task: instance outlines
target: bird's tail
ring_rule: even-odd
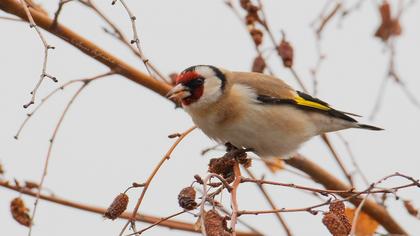
[[[365,124],[360,124],[358,123],[356,128],[366,129],[370,130],[381,131],[379,130],[383,130],[385,129],[381,128]]]

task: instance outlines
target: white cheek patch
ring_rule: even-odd
[[[222,94],[221,86],[222,82],[221,80],[214,76],[206,79],[205,80],[204,85],[204,89],[202,97],[199,99],[199,103],[201,101],[204,103],[209,103],[217,101]]]

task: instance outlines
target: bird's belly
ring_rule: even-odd
[[[231,122],[225,123],[219,123],[216,116],[209,115],[202,119],[193,119],[198,127],[202,129],[205,134],[214,139],[221,142],[231,142],[235,147],[253,148],[257,154],[263,157],[279,157],[286,158],[295,151],[296,151],[301,144],[316,134],[315,128],[311,126],[311,122],[308,122],[306,114],[290,106],[279,106],[274,109],[269,109],[269,106],[263,106],[259,105],[250,110],[244,115]]]

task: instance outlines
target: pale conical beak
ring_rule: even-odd
[[[169,91],[165,96],[172,100],[174,99],[178,100],[182,100],[182,99],[187,97],[191,95],[190,90],[189,88],[181,84],[178,84]]]

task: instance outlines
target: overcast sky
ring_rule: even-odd
[[[59,196],[76,201],[105,207],[121,192],[133,182],[143,182],[173,141],[167,138],[168,134],[184,131],[193,125],[189,116],[180,109],[175,110],[172,104],[156,94],[119,76],[110,77],[93,83],[78,97],[65,119],[54,146],[45,186]],[[340,132],[349,142],[358,162],[371,182],[397,171],[419,178],[419,155],[420,111],[413,106],[398,86],[392,82],[388,84],[382,107],[375,120],[369,122],[368,117],[373,107],[381,82],[386,74],[388,63],[383,44],[373,36],[380,19],[373,1],[366,1],[361,9],[352,14],[339,25],[336,18],[326,27],[321,48],[327,56],[319,74],[318,97],[340,109],[363,115],[361,121],[386,128],[382,133],[362,130],[351,130]],[[126,0],[136,17],[143,47],[146,54],[165,74],[176,72],[195,64],[211,64],[233,70],[249,71],[255,52],[246,30],[222,1],[186,0],[173,1],[155,0],[132,1]],[[0,84],[0,160],[6,171],[6,178],[11,179],[39,181],[51,134],[66,103],[78,86],[74,86],[56,95],[30,121],[17,142],[13,138],[27,111],[21,107],[30,100],[30,92],[37,80],[42,67],[43,47],[36,34],[26,24],[1,20],[0,66],[2,73]],[[177,149],[155,178],[140,208],[140,212],[163,217],[178,211],[177,194],[184,187],[190,185],[194,174],[206,175],[208,160],[222,153],[210,153],[202,158],[199,151],[214,144],[201,131],[195,130]],[[325,1],[297,1],[264,1],[269,21],[276,38],[280,39],[280,30],[284,30],[295,49],[295,67],[305,83],[311,88],[312,82],[309,71],[316,63],[315,35],[309,25],[317,16]],[[39,206],[32,235],[117,235],[126,221],[104,220],[101,216],[42,201]],[[403,35],[398,39],[396,60],[398,72],[410,90],[420,99],[419,31],[420,5],[416,4],[402,17]],[[67,26],[143,71],[144,67],[123,45],[100,30],[105,24],[93,13],[76,2],[65,6],[60,19]],[[44,33],[48,42],[57,48],[49,52],[48,73],[57,77],[60,82],[92,76],[105,72],[107,68],[50,34]],[[321,223],[322,215],[314,216],[304,212],[283,214],[295,235],[326,235],[327,231]],[[302,146],[301,152],[340,178],[344,179],[336,164],[323,143],[317,137]],[[9,203],[18,193],[0,189],[0,235],[26,235],[27,229],[14,222],[9,212]],[[319,202],[316,198],[298,191],[276,187],[268,189],[280,208],[303,207]],[[250,185],[241,185],[239,192],[239,208],[252,210],[269,208],[257,188]],[[389,212],[413,235],[420,235],[419,221],[405,213],[401,202],[389,199]],[[121,5],[111,6],[111,1],[95,1],[131,38],[130,22]],[[283,172],[273,175],[256,160],[252,169],[259,176],[265,174],[267,179],[306,185],[316,185],[294,175]],[[272,215],[240,217],[256,226],[261,226],[266,235],[278,235],[282,228]],[[270,62],[277,75],[293,86],[297,86],[292,76],[273,56]],[[420,192],[415,189],[407,189],[400,192],[400,198],[413,200],[420,207]],[[336,135],[331,136],[347,167],[353,169],[348,154]],[[145,235],[186,235],[188,233],[156,227]],[[58,85],[46,80],[39,91],[37,101]],[[51,12],[55,10],[58,1],[42,1],[43,6]],[[130,210],[140,193],[140,190],[132,190],[130,194]],[[183,214],[179,219],[193,222],[195,217]],[[24,196],[26,203],[32,208],[33,198]],[[221,200],[229,207],[228,193]],[[139,223],[137,228],[144,228],[145,224]],[[402,181],[390,181],[398,185]],[[358,185],[363,186],[359,178]]]

